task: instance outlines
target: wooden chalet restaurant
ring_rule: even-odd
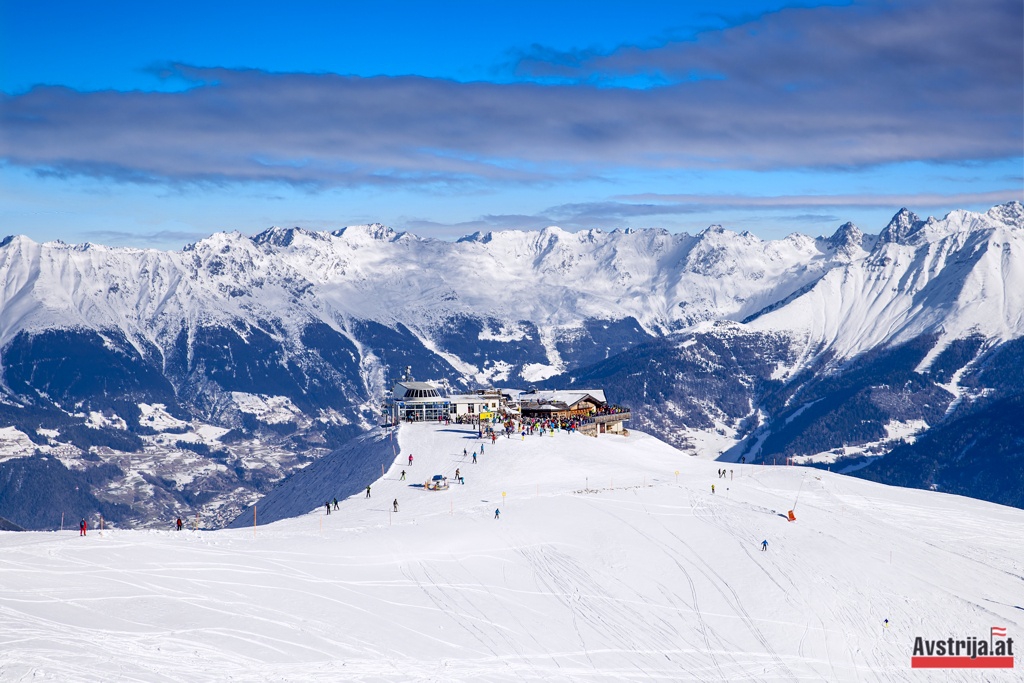
[[[579,421],[581,433],[593,435],[608,433],[628,434],[623,423],[631,418],[630,410],[621,407],[609,405],[603,390],[571,390],[535,391],[520,393],[520,411],[524,419],[532,418]]]

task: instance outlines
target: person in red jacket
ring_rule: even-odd
[[[80,523],[80,536],[86,536],[87,530],[87,521],[83,518]]]

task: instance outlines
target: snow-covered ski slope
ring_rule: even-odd
[[[909,668],[914,638],[980,637],[999,625],[1016,639],[1024,638],[1024,511],[948,495],[889,487],[806,468],[729,466],[734,478],[717,478],[718,463],[688,457],[649,436],[533,436],[488,443],[476,466],[462,452],[480,448],[474,432],[460,426],[403,425],[393,451],[399,457],[367,497],[359,492],[327,517],[318,493],[307,514],[258,528],[205,531],[116,531],[79,538],[77,533],[0,533],[0,681],[231,681],[760,680],[1020,680],[1020,654],[1016,671],[922,673]],[[452,475],[460,468],[466,484],[431,493],[415,487],[434,474]],[[795,505],[796,523],[782,516]]]

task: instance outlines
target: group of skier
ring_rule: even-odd
[[[463,458],[471,457],[471,464],[478,464],[478,453],[476,449],[470,454],[467,448],[463,448]],[[338,500],[336,498],[325,503],[326,514],[330,514],[333,501],[333,509],[338,511]],[[465,485],[465,478],[461,471],[461,468],[456,468],[454,479],[461,484]],[[365,489],[365,498],[371,498],[372,485],[367,485]],[[398,499],[393,499],[392,508],[393,512],[397,513],[399,508]],[[408,467],[412,467],[414,460],[413,454],[409,454],[406,461]],[[491,439],[493,446],[496,441],[496,435],[492,430],[488,430],[488,435]],[[402,469],[400,473],[399,481],[406,481],[407,470]],[[480,444],[479,451],[479,455],[483,455],[485,451],[485,444]],[[494,519],[500,519],[500,510],[496,508]],[[478,435],[483,439],[483,431]]]

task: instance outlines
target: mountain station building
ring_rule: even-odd
[[[402,421],[436,421],[440,418],[447,417],[452,406],[449,399],[441,396],[437,387],[427,382],[410,381],[397,381],[392,390],[391,396],[387,403],[388,411],[391,424],[397,424]]]

